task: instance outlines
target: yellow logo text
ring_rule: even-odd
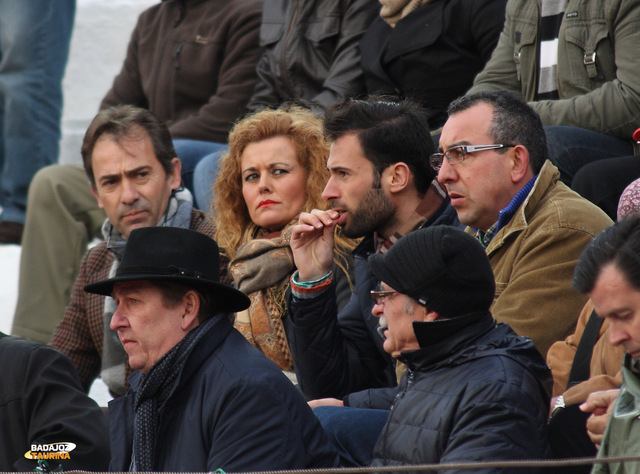
[[[25,453],[24,457],[28,459],[70,459],[69,453],[75,449],[76,445],[70,442],[58,442],[60,443],[40,444],[32,444],[30,450]]]

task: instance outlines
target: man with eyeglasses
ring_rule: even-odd
[[[485,248],[495,275],[496,293],[491,310],[497,321],[508,323],[519,335],[530,337],[543,357],[552,343],[571,334],[586,299],[571,287],[573,269],[583,249],[601,230],[611,225],[611,221],[601,210],[572,191],[559,181],[559,171],[548,160],[547,142],[540,117],[527,103],[514,93],[501,91],[479,93],[459,98],[449,106],[449,117],[440,136],[440,152],[430,156],[430,164],[438,173],[438,180],[446,189],[460,220]]]
[[[494,296],[495,284],[491,267],[481,245],[463,231],[447,226],[435,226],[413,232],[403,237],[385,254],[375,254],[368,258],[372,272],[381,282],[381,291],[371,291],[374,300],[373,315],[379,318],[384,338],[384,349],[409,367],[399,384],[399,391],[373,452],[373,466],[394,466],[411,464],[463,462],[514,459],[541,459],[547,457],[549,449],[546,422],[552,380],[548,367],[529,339],[519,337],[505,324],[497,324],[489,311]],[[364,397],[351,396],[352,408],[370,408],[375,395],[373,390]]]
[[[563,182],[571,186],[575,175],[583,166],[600,160],[639,154],[631,136],[638,126],[640,111],[640,76],[636,73],[640,59],[638,54],[640,5],[636,0],[507,0],[504,27],[490,60],[475,78],[474,83],[467,94],[487,91],[508,90],[520,94],[540,116],[547,135],[550,159],[558,168]]]

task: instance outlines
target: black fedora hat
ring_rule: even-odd
[[[119,282],[142,280],[162,280],[184,285],[214,297],[219,310],[223,312],[234,312],[246,309],[250,304],[249,298],[243,293],[228,285],[219,282],[219,250],[215,241],[202,233],[186,229],[171,227],[148,227],[132,230],[126,244],[121,262],[114,277],[86,285],[83,289],[87,292],[109,296],[112,292],[115,284]]]

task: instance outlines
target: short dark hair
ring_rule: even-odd
[[[365,100],[353,99],[346,99],[331,106],[326,112],[324,127],[325,136],[330,142],[348,134],[356,134],[366,158],[372,162],[377,178],[388,167],[399,162],[406,163],[413,174],[417,191],[422,195],[427,191],[431,183],[435,178],[435,171],[429,166],[429,157],[435,150],[429,127],[427,111],[416,103],[408,100],[394,101],[376,97],[370,97]]]
[[[612,264],[622,273],[630,285],[640,291],[640,216],[633,216],[622,220],[600,233],[584,250],[577,264],[574,272],[573,283],[574,288],[584,294],[592,291],[603,267]]]
[[[493,120],[489,130],[489,134],[494,142],[500,144],[522,145],[528,150],[530,157],[530,166],[534,174],[538,174],[549,156],[548,147],[543,125],[539,116],[520,95],[510,91],[503,91],[482,92],[460,97],[450,104],[448,110],[449,117],[472,107],[480,103],[490,104],[494,110]]]
[[[190,290],[196,291],[200,301],[200,308],[198,314],[198,321],[201,323],[219,312],[216,309],[215,300],[208,294],[203,293],[195,288],[191,288],[187,286],[171,282],[160,280],[149,280],[150,283],[159,290],[162,296],[163,302],[167,308],[175,308],[182,300],[185,294]]]
[[[119,105],[100,111],[92,121],[85,133],[81,149],[84,168],[92,186],[95,188],[96,183],[92,163],[92,154],[96,143],[102,135],[111,135],[118,141],[123,138],[134,136],[138,133],[136,127],[144,130],[150,138],[155,155],[168,176],[173,170],[172,158],[177,157],[169,131],[165,124],[161,121],[149,110],[129,105]]]

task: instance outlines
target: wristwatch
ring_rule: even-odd
[[[561,395],[557,397],[555,405],[553,411],[552,409],[551,418],[552,418],[560,411],[566,407],[563,395]]]

